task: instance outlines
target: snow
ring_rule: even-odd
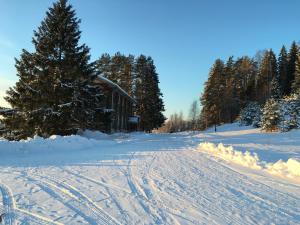
[[[4,224],[300,224],[300,182],[296,179],[299,175],[300,147],[300,131],[296,130],[285,133],[265,133],[249,127],[241,127],[234,124],[218,127],[218,132],[214,134],[213,129],[205,132],[186,132],[175,134],[118,133],[109,135],[98,132],[87,131],[80,134],[66,137],[56,136],[46,139],[38,137],[18,142],[0,141],[0,213],[5,211]]]
[[[267,163],[263,161],[260,161],[259,157],[258,157],[257,153],[252,153],[248,151],[244,152],[234,150],[232,146],[226,147],[221,143],[217,145],[210,143],[201,143],[198,148],[201,151],[206,151],[211,154],[227,161],[231,162],[247,167],[254,169],[260,169],[272,174],[281,176],[293,179],[300,182],[300,162],[292,158],[285,162],[280,160],[275,163]]]

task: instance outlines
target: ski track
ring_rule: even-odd
[[[2,183],[0,183],[0,190],[2,195],[4,210],[4,224],[11,225],[17,224],[16,218],[17,219],[21,219],[30,223],[31,224],[50,224],[61,225],[63,224],[53,221],[50,219],[28,211],[21,209],[16,206],[16,204],[15,200],[13,196],[13,193],[9,187]]]
[[[102,209],[91,199],[81,192],[78,189],[62,180],[52,177],[50,177],[40,172],[35,172],[35,175],[31,174],[27,176],[34,178],[36,182],[42,184],[46,188],[48,193],[54,197],[59,197],[57,196],[62,195],[61,201],[80,215],[90,224],[121,224],[117,220],[109,215]],[[73,203],[71,205],[68,201],[70,198]],[[58,190],[59,194],[56,193]]]
[[[70,212],[73,217],[78,216],[86,223],[94,225],[99,224],[185,224],[287,224],[295,225],[300,223],[300,185],[260,172],[249,169],[244,169],[239,166],[226,162],[196,149],[197,144],[202,140],[191,135],[175,135],[147,135],[126,140],[120,146],[134,147],[132,151],[126,151],[126,157],[114,158],[106,164],[88,162],[83,165],[55,165],[40,167],[17,168],[17,169],[1,167],[1,181],[0,186],[5,214],[4,222],[9,225],[18,223],[41,224],[62,224],[45,217],[18,208],[11,190],[8,185],[14,190],[17,188],[3,182],[3,177],[11,176],[24,182],[39,187],[48,198],[58,202]],[[104,198],[97,201],[93,199],[95,195],[88,193],[90,187]],[[57,212],[59,221],[67,221],[67,224],[75,224],[69,216],[68,220]],[[146,151],[135,151],[144,147]],[[30,193],[30,198],[34,198],[34,193]],[[150,142],[153,148],[147,148]]]

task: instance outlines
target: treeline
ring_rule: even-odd
[[[198,101],[193,101],[190,108],[189,113],[187,118],[185,119],[182,112],[172,114],[165,123],[165,124],[156,131],[159,133],[171,133],[187,131],[195,131],[200,129],[200,123],[199,116],[200,112],[199,108]]]
[[[54,134],[63,135],[75,134],[80,130],[90,129],[101,130],[102,125],[110,121],[109,112],[103,108],[104,97],[101,88],[94,82],[97,77],[102,74],[118,84],[137,100],[136,114],[141,116],[141,130],[149,131],[161,125],[165,119],[162,114],[164,107],[162,100],[162,95],[158,87],[159,81],[153,61],[150,57],[140,56],[135,59],[131,56],[125,57],[118,53],[113,57],[108,57],[108,63],[103,62],[104,56],[96,62],[90,62],[90,50],[85,44],[79,45],[81,34],[79,28],[80,21],[71,5],[65,0],[59,0],[47,11],[45,19],[34,33],[33,41],[34,53],[23,50],[20,58],[16,60],[17,75],[19,79],[17,83],[7,91],[6,101],[11,105],[12,109],[0,111],[1,121],[5,128],[1,130],[2,136],[11,140],[17,140],[38,135],[42,137],[48,137]]]
[[[281,102],[286,99],[292,95],[299,95],[300,85],[300,63],[299,48],[295,42],[293,42],[288,52],[284,45],[280,51],[278,58],[272,50],[261,51],[253,58],[246,56],[235,59],[231,57],[225,62],[219,59],[216,60],[210,71],[208,80],[205,84],[204,92],[201,98],[202,109],[200,117],[202,130],[214,125],[234,122],[239,116],[243,119],[246,116],[249,120],[249,115],[253,115],[252,121],[258,126],[262,126],[266,130],[273,130],[278,128],[277,124],[286,119],[286,115],[278,115],[278,122],[271,122],[272,125],[267,125],[272,117],[272,110],[271,105]],[[253,108],[257,108],[256,112]],[[255,114],[257,118],[253,118]]]
[[[96,63],[98,72],[105,77],[119,85],[124,90],[137,101],[135,109],[136,115],[140,116],[140,125],[139,123],[140,130],[146,131],[150,131],[159,127],[163,124],[166,119],[162,113],[164,110],[164,106],[162,98],[163,97],[159,87],[159,78],[152,58],[141,55],[137,57],[130,55],[126,56],[118,52],[115,55],[111,56],[107,53],[102,55]]]

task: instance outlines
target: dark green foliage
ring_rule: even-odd
[[[288,59],[287,52],[285,47],[284,45],[281,49],[278,59],[278,68],[279,82],[280,86],[282,89],[282,94],[285,95],[289,94],[289,89],[290,89],[289,85],[288,74]]]
[[[292,83],[292,91],[293,93],[297,93],[300,94],[300,54],[297,58],[295,66],[296,66],[295,71],[295,78],[293,82]]]
[[[260,105],[256,102],[249,102],[241,111],[239,121],[241,125],[258,127],[260,126],[261,118],[261,110]]]
[[[214,64],[209,74],[209,78],[207,82],[205,83],[205,87],[204,92],[201,98],[201,102],[203,106],[202,113],[202,119],[205,124],[205,127],[208,127],[212,125],[220,124],[221,122],[222,115],[221,114],[223,103],[223,99],[225,87],[225,66],[222,60],[218,59],[217,59]]]
[[[262,111],[262,129],[266,131],[277,131],[278,129],[278,124],[279,124],[281,119],[280,116],[280,105],[278,101],[272,98],[268,99]]]
[[[103,54],[97,62],[97,68],[100,74],[117,84],[125,90],[128,94],[132,96],[133,92],[134,72],[134,57],[133,55],[125,56],[118,52],[113,56],[108,55],[110,54]]]
[[[166,119],[162,113],[164,110],[164,106],[161,92],[159,88],[159,81],[155,66],[152,58],[142,55],[136,58],[131,55],[127,56],[117,53],[113,56],[109,56],[108,54],[103,54],[97,62],[97,68],[100,74],[104,76],[117,84],[134,98],[135,98],[137,102],[135,112],[141,118],[140,122],[139,129],[145,131],[150,131],[161,126]]]
[[[253,112],[251,102],[258,102],[255,104],[264,105],[264,118],[261,125],[267,130],[272,130],[276,128],[275,123],[278,123],[278,118],[272,118],[277,112],[278,105],[282,100],[285,95],[290,95],[292,92],[299,96],[300,88],[300,59],[298,55],[298,46],[293,41],[288,55],[284,46],[282,47],[277,61],[275,54],[272,50],[262,51],[256,54],[255,58],[251,60],[248,56],[237,58],[234,62],[233,57],[230,57],[225,66],[221,60],[217,60],[211,69],[208,80],[205,84],[204,92],[201,98],[202,107],[203,106],[200,117],[200,127],[204,129],[210,126],[225,123],[232,122],[239,116],[245,118],[245,124],[251,124],[257,126],[260,122],[258,117]],[[284,124],[288,117],[279,122]]]
[[[295,41],[294,41],[291,46],[288,56],[288,68],[287,66],[288,72],[287,74],[288,78],[288,83],[287,90],[285,94],[289,95],[292,91],[292,85],[295,79],[296,63],[298,55],[298,47]]]
[[[158,86],[159,82],[158,75],[155,68],[154,63],[151,57],[147,57],[141,54],[136,60],[135,71],[136,77],[134,87],[134,95],[137,101],[136,110],[136,114],[141,117],[140,130],[149,131],[159,127],[164,123],[165,119],[164,115],[162,113],[164,110],[164,105],[162,99],[162,94]]]
[[[20,59],[16,60],[16,67],[19,80],[14,87],[8,90],[6,100],[11,104],[13,111],[9,113],[4,113],[4,119],[2,120],[8,132],[5,136],[10,139],[19,139],[39,135],[43,137],[47,137],[53,134],[58,134],[63,135],[74,134],[80,129],[93,128],[96,114],[103,113],[103,109],[99,108],[102,98],[101,91],[98,86],[92,85],[96,76],[94,64],[89,63],[90,58],[89,49],[86,45],[79,45],[79,42],[81,33],[79,27],[80,20],[76,18],[75,12],[66,0],[61,0],[53,4],[53,5],[48,11],[38,30],[34,32],[33,42],[35,49],[33,53],[23,50]]]
[[[272,80],[271,83],[271,97],[274,99],[280,99],[282,96],[281,90],[278,78],[276,75]]]
[[[277,77],[277,64],[276,57],[273,51],[269,50],[268,52],[267,50],[262,60],[257,77],[257,88],[256,90],[258,91],[257,95],[257,99],[260,103],[264,103],[271,95],[271,87],[272,87],[271,83],[274,77]]]

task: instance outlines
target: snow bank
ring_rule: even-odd
[[[215,144],[206,142],[199,145],[199,149],[204,150],[211,154],[219,157],[227,161],[233,162],[240,165],[255,169],[261,169],[261,167],[259,164],[259,159],[256,153],[251,154],[251,153],[247,151],[244,154],[243,152],[234,150],[232,146],[226,147],[221,143],[216,146]]]
[[[47,152],[56,152],[56,151],[60,152],[65,151],[67,152],[77,150],[84,150],[94,148],[98,146],[104,146],[113,144],[114,142],[109,140],[101,141],[98,135],[98,140],[94,139],[88,139],[87,137],[83,137],[78,135],[64,136],[54,135],[46,139],[37,136],[33,138],[28,138],[27,140],[15,141],[0,140],[0,155],[5,154],[24,153]]]
[[[232,146],[225,147],[222,143],[216,145],[212,143],[204,142],[206,143],[202,143],[198,146],[198,150],[207,152],[212,155],[216,156],[229,162],[231,162],[253,169],[262,170],[271,174],[283,177],[290,178],[300,181],[300,162],[295,159],[291,158],[285,162],[280,160],[275,163],[268,163],[264,161],[261,161],[256,153],[250,153],[249,151],[243,152],[235,150]]]

